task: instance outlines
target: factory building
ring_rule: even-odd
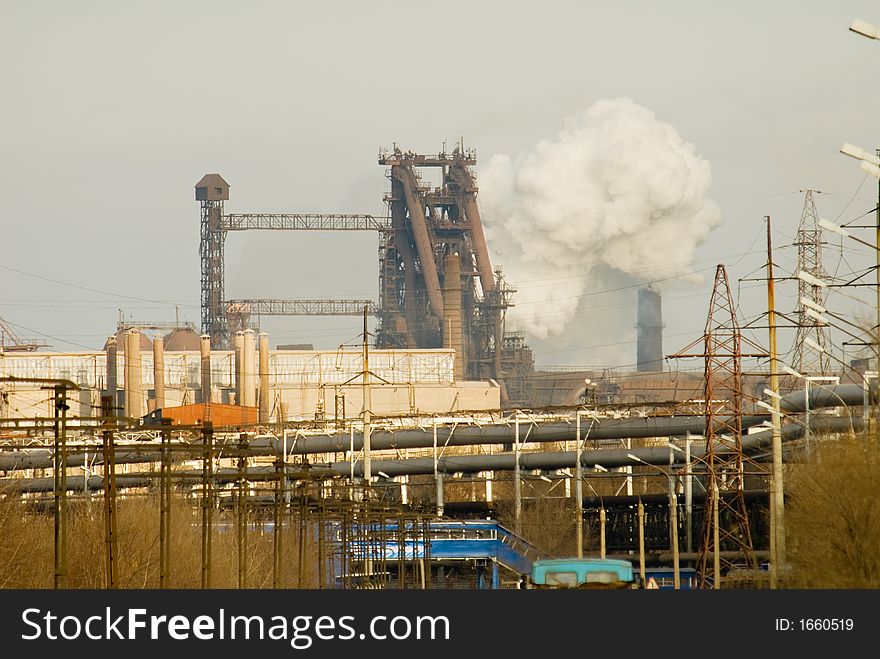
[[[59,379],[70,380],[81,389],[70,392],[71,418],[99,415],[102,395],[109,395],[118,415],[137,419],[157,410],[201,403],[259,408],[259,422],[358,418],[363,412],[363,353],[359,350],[268,350],[268,336],[246,331],[235,334],[235,350],[211,350],[208,337],[201,337],[199,349],[171,350],[183,341],[179,331],[151,340],[138,330],[128,330],[109,339],[103,352],[0,353],[0,377]],[[497,409],[500,405],[500,388],[496,383],[455,380],[455,350],[450,348],[431,349],[369,350],[369,379],[372,415],[399,415]],[[0,416],[18,419],[52,416],[51,397],[38,383],[7,382],[0,385]]]

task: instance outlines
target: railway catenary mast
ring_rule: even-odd
[[[478,188],[471,167],[476,164],[475,151],[458,147],[450,154],[424,155],[402,150],[395,146],[391,152],[380,151],[378,162],[387,168],[392,190],[386,197],[390,209],[391,231],[384,234],[380,250],[380,324],[378,342],[380,346],[432,348],[450,344],[450,332],[462,341],[455,351],[463,356],[463,374],[466,379],[504,378],[505,370],[521,370],[522,364],[509,362],[522,360],[522,351],[512,353],[517,359],[505,358],[503,327],[504,313],[511,305],[511,294],[515,291],[504,284],[500,270],[493,270],[476,200]],[[426,183],[421,174],[426,167],[440,171],[439,187]],[[460,269],[461,285],[457,286],[448,281],[447,265],[456,264],[452,272]],[[450,304],[443,295],[460,295],[460,303]],[[461,318],[446,318],[444,310],[452,308]],[[447,258],[458,254],[458,263]]]

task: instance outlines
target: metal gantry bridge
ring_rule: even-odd
[[[391,229],[390,217],[385,217],[360,214],[312,214],[290,213],[275,214],[261,213],[222,215],[219,231],[268,230],[339,231],[385,231]]]
[[[202,332],[211,336],[212,346],[222,349],[229,348],[230,336],[234,329],[244,329],[249,326],[251,315],[292,316],[316,315],[323,316],[353,316],[363,314],[365,306],[372,315],[377,314],[377,306],[372,300],[332,299],[250,299],[226,300],[224,295],[225,279],[225,240],[227,232],[255,230],[276,231],[391,231],[391,218],[364,214],[326,213],[257,213],[225,214],[222,202],[229,199],[229,186],[219,174],[208,174],[196,184],[196,199],[202,203],[200,235]]]
[[[379,312],[377,305],[372,300],[352,299],[236,299],[227,302],[227,312],[232,313],[245,313],[258,316],[361,316],[366,308],[368,314],[376,316]]]

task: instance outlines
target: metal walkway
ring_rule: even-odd
[[[455,521],[437,519],[426,524],[426,533],[413,534],[408,529],[404,541],[397,542],[392,539],[399,536],[397,523],[378,524],[368,539],[350,540],[340,549],[348,553],[350,565],[359,564],[363,558],[369,556],[372,562],[390,564],[401,560],[408,561],[446,562],[453,561],[487,561],[491,568],[491,588],[499,588],[499,567],[521,576],[530,575],[533,561],[549,557],[524,539],[503,526],[496,520]]]

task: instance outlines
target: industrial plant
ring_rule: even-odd
[[[819,437],[852,435],[872,424],[877,375],[863,359],[836,369],[825,359],[810,363],[810,354],[824,354],[819,227],[811,191],[806,194],[800,253],[803,310],[796,341],[798,371],[782,372],[776,358],[771,232],[767,219],[770,344],[762,345],[744,335],[725,265],[717,265],[703,333],[673,347],[664,346],[661,290],[649,282],[631,288],[637,306],[634,368],[537,368],[524,331],[507,326],[517,292],[491,258],[480,212],[475,151],[460,144],[450,153],[420,154],[395,146],[378,154],[388,179],[386,214],[228,212],[232,187],[220,173],[206,173],[195,185],[199,227],[201,327],[178,321],[121,319],[101,351],[55,352],[2,326],[0,357],[0,497],[32,522],[29,533],[45,532],[47,551],[15,586],[71,587],[521,588],[530,584],[536,562],[568,556],[631,561],[640,582],[674,588],[782,585],[785,554],[778,483],[781,463],[809,452]],[[242,231],[367,231],[378,236],[378,299],[226,298],[225,244],[228,234]],[[259,321],[266,316],[348,316],[360,331],[359,344],[319,351],[307,344],[272,346]],[[77,563],[83,551],[101,554],[100,570]],[[132,553],[146,551],[135,571]]]

